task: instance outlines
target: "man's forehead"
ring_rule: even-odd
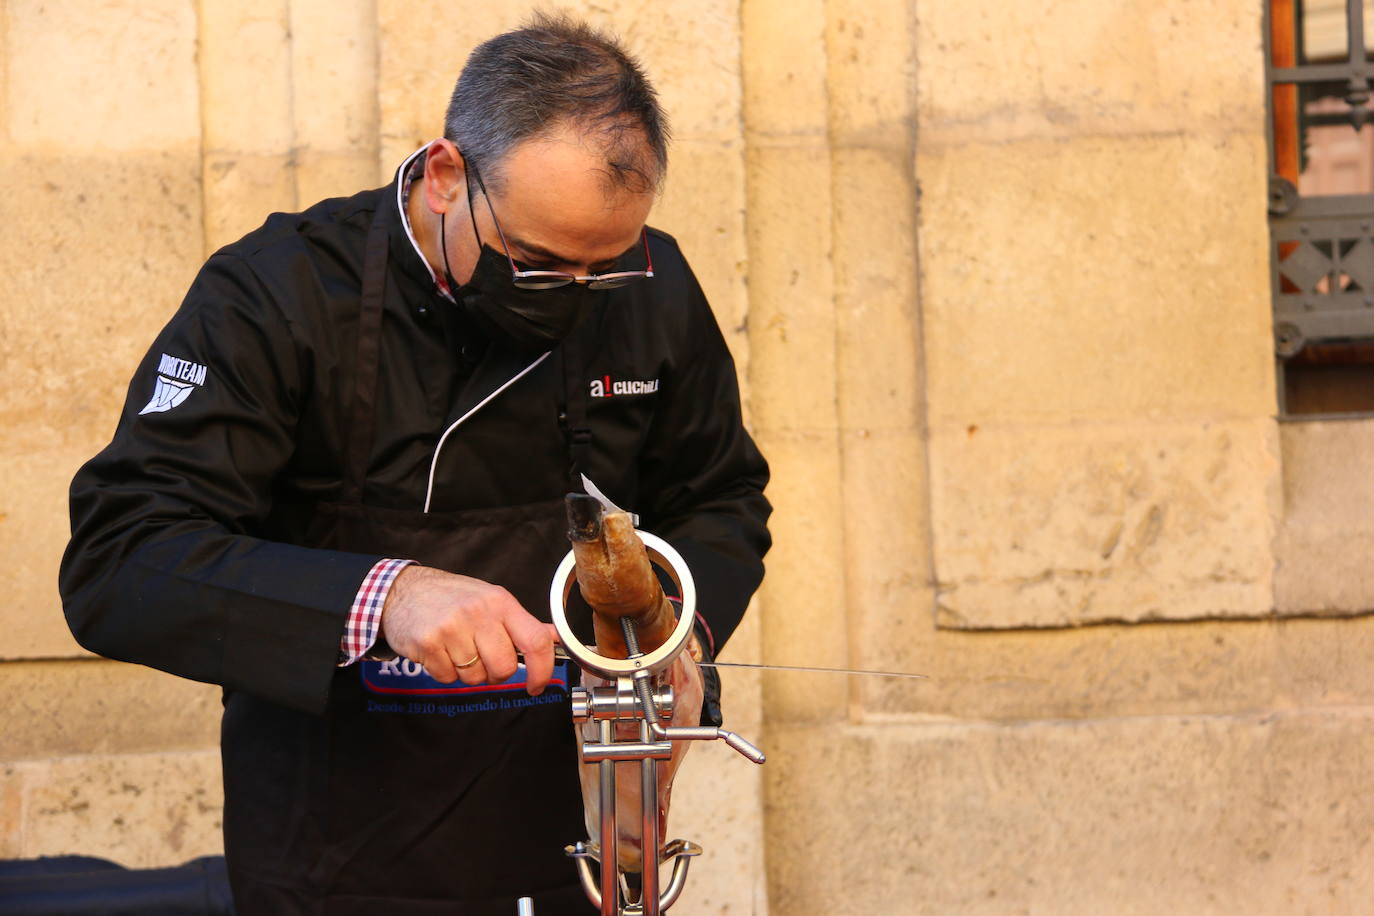
[[[513,147],[500,164],[501,181],[498,196],[516,203],[525,198],[553,195],[579,205],[612,211],[638,208],[645,197],[652,197],[652,192],[616,180],[615,168],[609,163],[604,145],[571,130],[559,132],[527,140]]]
[[[522,142],[502,162],[499,190],[491,189],[508,234],[547,251],[569,254],[568,260],[596,262],[619,254],[635,242],[653,203],[654,193],[614,182],[603,150],[577,135],[564,132]]]

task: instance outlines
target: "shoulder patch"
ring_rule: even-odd
[[[143,409],[139,411],[139,415],[169,411],[183,403],[195,389],[204,385],[207,374],[206,367],[200,364],[170,356],[164,353],[161,357],[152,397]]]

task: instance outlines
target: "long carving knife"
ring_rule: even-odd
[[[837,668],[813,666],[803,666],[733,662],[698,662],[699,667],[751,669],[757,670],[879,677],[906,679],[930,679],[927,675],[915,673],[874,670]],[[556,659],[569,660],[569,656],[561,646],[554,646],[554,655]],[[517,653],[522,662],[524,658],[523,653]]]

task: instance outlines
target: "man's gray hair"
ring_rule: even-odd
[[[524,27],[491,38],[474,49],[457,81],[445,118],[445,135],[478,170],[486,183],[500,185],[503,159],[518,143],[539,137],[569,123],[603,145],[611,185],[638,191],[656,190],[666,170],[669,130],[655,91],[635,59],[614,38],[568,16],[537,13]]]

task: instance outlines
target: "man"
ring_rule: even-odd
[[[583,836],[575,754],[565,693],[567,669],[554,666],[546,594],[555,565],[568,550],[561,497],[588,480],[678,549],[695,573],[707,639],[726,640],[763,574],[766,466],[741,424],[733,365],[701,291],[672,239],[644,225],[666,167],[666,128],[650,83],[614,41],[568,19],[545,18],[479,46],[460,75],[440,138],[402,163],[392,186],[281,215],[211,258],[136,373],[113,442],[79,472],[71,488],[73,533],[60,580],[68,620],[80,643],[96,652],[224,686],[225,851],[240,912],[510,913],[518,895],[534,895],[539,914],[588,911],[561,846]]]

